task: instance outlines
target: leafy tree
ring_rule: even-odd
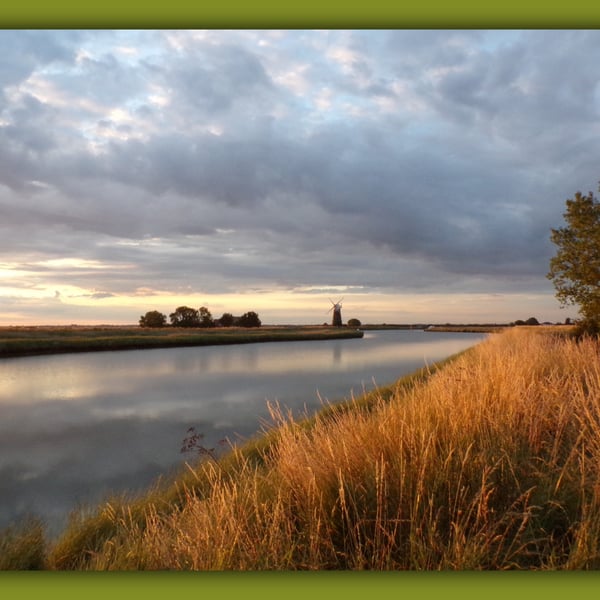
[[[224,313],[219,320],[220,324],[224,327],[231,327],[234,323],[235,319],[233,315],[230,313]]]
[[[580,313],[588,323],[597,323],[600,319],[600,205],[590,191],[587,196],[577,192],[573,198],[566,201],[566,211],[563,215],[567,226],[551,230],[551,240],[558,248],[556,255],[550,260],[550,270],[547,276],[554,283],[557,298],[562,305],[578,305]]]
[[[198,327],[200,324],[199,314],[197,310],[186,306],[180,306],[175,311],[169,315],[171,325],[175,327]]]
[[[199,322],[199,326],[207,328],[210,327],[214,327],[215,324],[211,313],[205,306],[199,308],[198,314]]]
[[[350,318],[347,323],[349,327],[359,327],[361,326],[361,322],[360,320],[355,318]]]
[[[243,314],[238,320],[238,325],[242,327],[261,327],[261,322],[257,313],[253,311],[250,311]]]
[[[146,314],[141,316],[139,320],[139,325],[142,327],[162,327],[166,325],[166,315],[158,311],[154,310],[155,311],[148,311]]]
[[[534,317],[530,317],[525,321],[525,325],[539,325],[539,321]]]

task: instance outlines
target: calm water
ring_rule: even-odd
[[[304,342],[284,342],[249,345],[108,352],[4,359],[0,361],[0,527],[27,514],[38,514],[47,521],[52,532],[60,528],[71,509],[102,500],[110,491],[139,490],[151,484],[159,475],[178,469],[189,455],[180,454],[180,446],[189,426],[204,434],[204,445],[212,446],[225,437],[233,441],[254,436],[268,415],[266,401],[275,401],[299,412],[318,409],[324,401],[337,401],[392,382],[407,373],[473,345],[485,336],[474,334],[433,333],[418,331],[368,331],[363,339]]]

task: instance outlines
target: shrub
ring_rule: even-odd
[[[589,318],[588,319],[584,319],[577,322],[573,334],[576,339],[581,339],[585,337],[596,337],[600,336],[600,324],[597,319]]]

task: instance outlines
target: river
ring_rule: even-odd
[[[157,477],[178,470],[189,456],[179,452],[189,427],[204,435],[203,444],[211,448],[224,438],[236,443],[257,434],[268,417],[267,400],[298,412],[318,410],[323,402],[334,402],[395,381],[401,376],[460,351],[482,340],[485,335],[396,330],[366,332],[363,339],[267,343],[243,345],[104,352],[0,359],[0,528],[33,513],[45,519],[52,534],[63,528],[67,514],[78,507],[96,504],[112,492],[139,491],[149,486]]]

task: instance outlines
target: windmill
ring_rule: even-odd
[[[343,298],[336,303],[330,299],[332,304],[332,308],[330,308],[328,312],[333,311],[332,326],[337,327],[341,327],[342,323],[341,310],[342,306],[341,301],[342,303]]]

